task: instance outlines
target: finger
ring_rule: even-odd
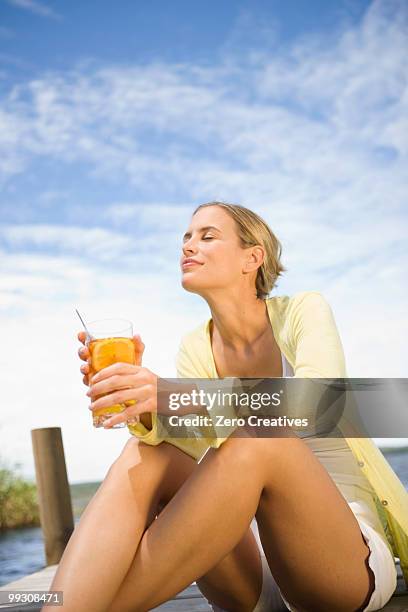
[[[148,412],[154,412],[153,406],[150,400],[145,400],[147,401],[139,402],[135,406],[128,407],[121,412],[113,416],[109,419],[105,421],[103,425],[105,429],[109,429],[116,425],[120,423],[127,422],[130,418],[138,417],[142,414]]]
[[[90,366],[89,363],[87,363],[82,365],[81,365],[80,369],[81,373],[86,374],[88,374],[90,370]]]
[[[108,407],[116,404],[120,404],[130,400],[143,401],[151,398],[155,398],[152,393],[152,387],[148,385],[137,389],[133,388],[119,390],[99,398],[89,404],[92,411]]]
[[[118,424],[125,422],[130,418],[131,418],[127,411],[129,409],[125,408],[122,412],[115,415],[109,419],[105,420],[103,424],[104,429],[109,429],[113,427]]]
[[[145,345],[142,340],[140,336],[141,335],[135,335],[134,337],[133,335],[133,340],[135,347],[136,351],[139,353],[143,353],[144,349],[145,349]]]
[[[142,361],[142,357],[145,349],[145,346],[141,339],[140,335],[134,335],[133,340],[135,348],[135,361],[137,365],[141,365]]]
[[[100,395],[123,389],[133,388],[137,388],[141,386],[138,382],[138,380],[135,375],[121,375],[117,374],[110,377],[94,384],[94,379],[92,380],[92,384],[87,394],[90,398],[95,398]]]
[[[78,354],[81,360],[86,361],[87,361],[90,356],[89,350],[88,348],[84,346],[85,347],[80,347],[78,350]]]
[[[139,366],[126,363],[118,362],[106,367],[102,369],[93,376],[93,383],[99,382],[113,375],[120,374],[126,375],[129,374],[137,374],[142,368]]]
[[[89,380],[88,376],[84,376],[82,380],[83,380],[83,384],[89,386]]]
[[[84,331],[80,331],[77,335],[78,339],[81,343],[85,344],[86,340],[86,332]]]

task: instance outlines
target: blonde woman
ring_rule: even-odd
[[[344,439],[244,438],[232,435],[225,440],[160,439],[156,433],[157,375],[140,365],[114,364],[93,377],[89,392],[92,410],[133,399],[138,403],[110,419],[107,427],[140,415],[142,423],[129,425],[132,435],[85,511],[67,547],[51,588],[64,591],[64,610],[103,612],[145,611],[155,608],[195,581],[214,609],[232,612],[283,610],[310,612],[343,612],[378,610],[388,602],[397,584],[393,553],[382,526],[374,501],[376,493]],[[212,318],[184,337],[177,358],[178,377],[213,378],[238,377],[346,377],[343,351],[331,310],[321,293],[310,291],[289,296],[268,297],[284,268],[280,262],[281,244],[259,215],[241,206],[212,201],[195,209],[183,240],[181,257],[182,287],[206,299]],[[134,337],[140,364],[144,343]],[[80,357],[87,362],[87,348],[80,348]],[[88,364],[81,367],[87,385]],[[388,499],[391,508],[402,499]],[[366,466],[368,470],[382,467],[378,464]]]

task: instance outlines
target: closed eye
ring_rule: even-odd
[[[201,239],[206,240],[211,240],[215,237],[211,236],[205,236]]]

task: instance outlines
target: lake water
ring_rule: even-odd
[[[4,585],[21,577],[39,570],[45,566],[45,558],[41,527],[9,530],[0,535],[0,585]],[[85,483],[78,485],[72,485],[71,489],[74,512],[78,517],[97,487],[97,483]],[[408,451],[400,452],[384,453],[388,461],[408,491]]]

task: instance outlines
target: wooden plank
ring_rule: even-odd
[[[208,604],[207,600],[202,596],[196,584],[193,583],[174,598],[154,609],[164,612],[211,612],[211,608]],[[45,568],[33,574],[29,575],[5,585],[0,586],[0,590],[11,590],[26,591],[39,590],[48,591],[57,568],[57,564]],[[405,586],[399,564],[397,564],[398,581],[396,593],[382,610],[388,612],[408,612],[408,591]],[[0,609],[6,609],[14,612],[31,610],[30,611],[37,612],[41,610],[41,606],[36,605],[16,606],[9,606],[5,607],[0,605]]]
[[[0,586],[0,590],[48,590],[57,569],[58,565],[51,565],[39,571],[2,586]]]
[[[155,608],[164,612],[209,612],[211,609],[206,600],[202,595],[195,582],[179,594],[173,599]],[[57,565],[51,565],[37,572],[10,583],[6,585],[0,586],[0,590],[34,591],[39,590],[48,591],[57,568]],[[0,609],[12,610],[14,612],[30,610],[34,612],[42,610],[40,605],[12,606],[5,607],[0,605]]]

